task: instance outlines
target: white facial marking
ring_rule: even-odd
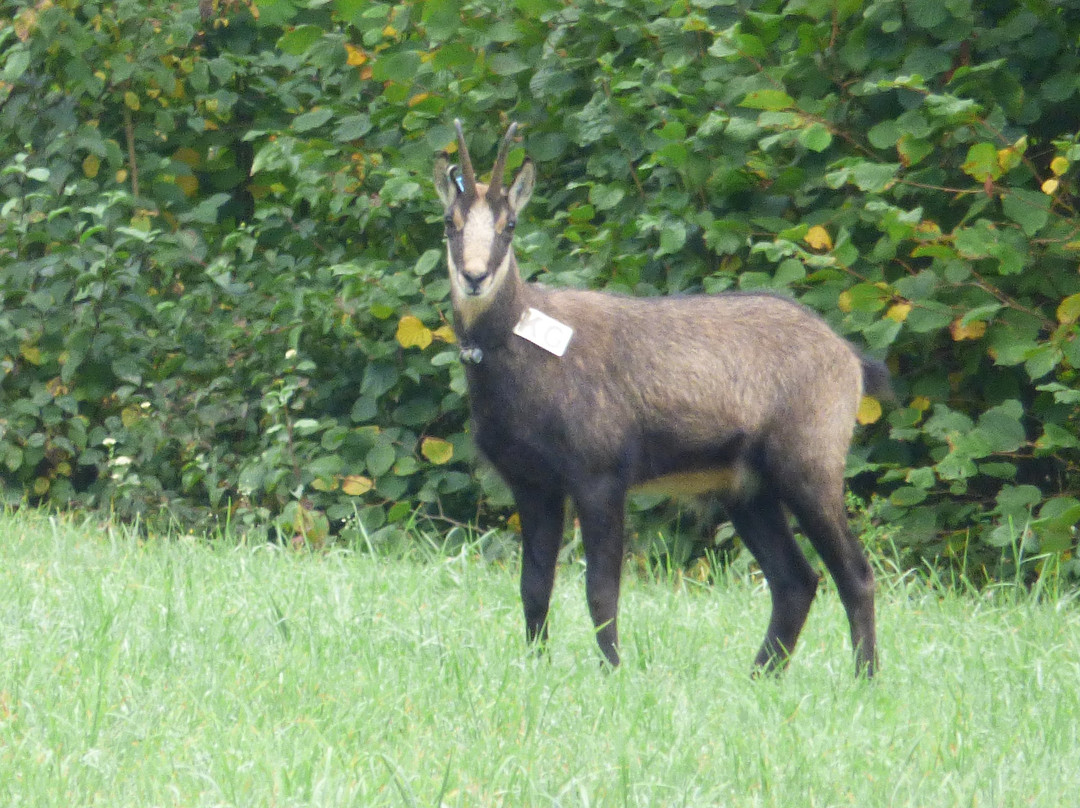
[[[476,278],[483,276],[486,271],[494,240],[494,220],[490,209],[482,197],[469,210],[462,234],[464,266],[460,268],[466,275]]]

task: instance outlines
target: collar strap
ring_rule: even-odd
[[[460,349],[460,359],[463,364],[479,364],[483,358],[483,352],[481,348],[473,346],[468,346],[462,345]]]

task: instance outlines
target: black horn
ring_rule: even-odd
[[[502,141],[492,170],[492,174],[488,194],[497,195],[501,192],[506,159],[510,145],[516,132],[518,124],[512,121]]]
[[[455,119],[454,123],[457,135],[459,155],[461,166],[462,176],[465,184],[464,191],[471,195],[475,195],[476,189],[476,179],[470,156],[468,150],[463,133],[462,124],[460,119]]]

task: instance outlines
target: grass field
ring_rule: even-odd
[[[318,554],[172,538],[139,542],[122,530],[31,514],[0,515],[0,804],[7,806],[817,806],[1058,806],[1075,804],[1080,785],[1080,608],[1074,597],[1033,598],[1014,589],[962,596],[898,575],[881,582],[878,612],[883,671],[873,683],[855,681],[843,614],[833,590],[824,586],[789,672],[781,681],[752,681],[747,670],[767,620],[768,594],[747,576],[713,587],[627,579],[622,607],[624,666],[614,674],[601,671],[588,625],[580,566],[564,567],[555,590],[551,658],[537,659],[524,652],[514,565],[490,565],[467,552],[426,562],[382,559],[346,551]]]

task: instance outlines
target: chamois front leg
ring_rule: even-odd
[[[520,588],[526,627],[526,640],[531,645],[542,651],[547,640],[548,630],[547,619],[558,554],[563,534],[565,510],[565,494],[561,489],[543,490],[515,487],[514,494],[522,527],[523,545]]]
[[[624,526],[626,486],[617,479],[591,480],[587,491],[575,495],[586,559],[586,591],[589,610],[595,627],[597,643],[607,662],[612,666],[618,666],[620,662],[618,647],[617,616],[624,548]]]

